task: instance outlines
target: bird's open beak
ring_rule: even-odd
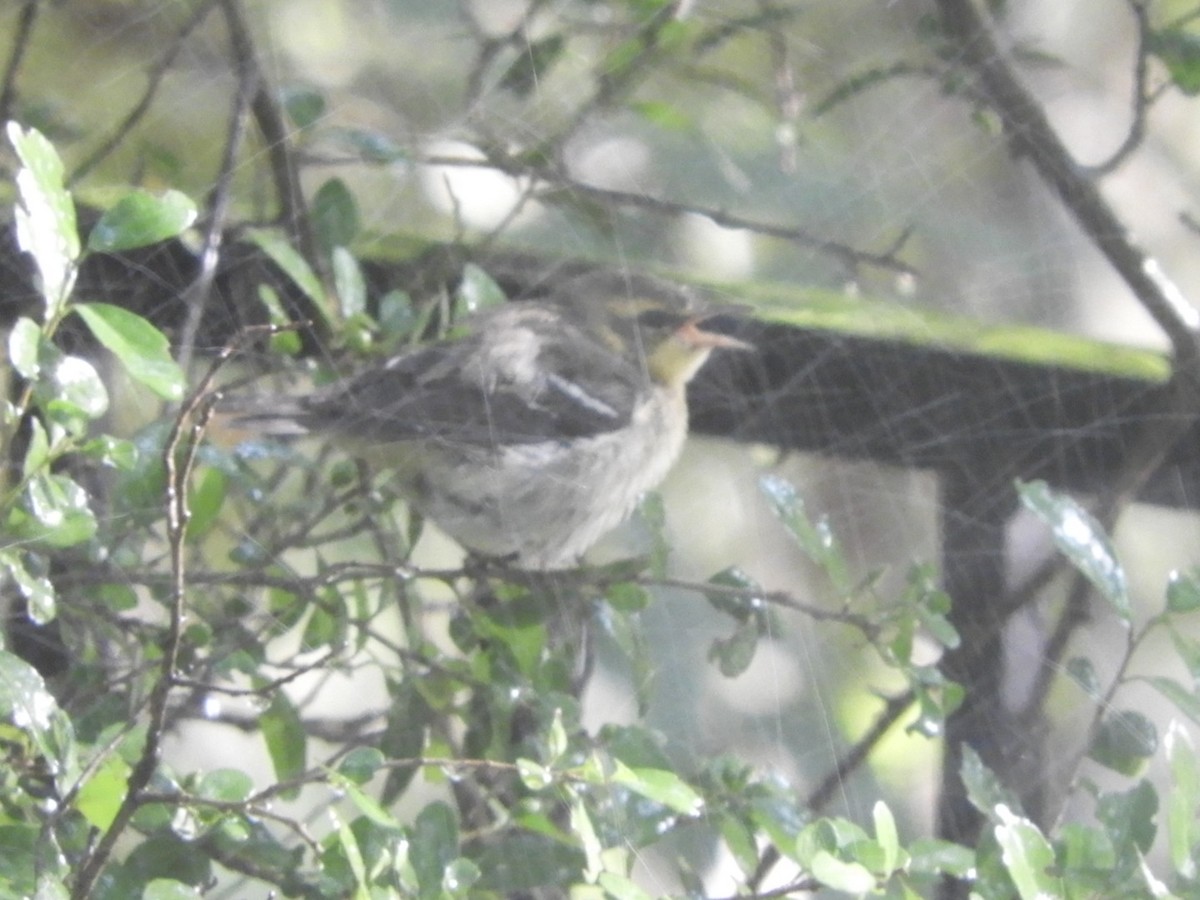
[[[677,338],[687,345],[697,348],[717,348],[741,350],[753,350],[755,346],[730,335],[705,329],[704,325],[717,317],[732,316],[743,316],[748,312],[749,306],[730,304],[705,308],[700,316],[687,320],[676,332]]]

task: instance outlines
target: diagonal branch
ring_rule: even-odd
[[[1200,368],[1200,314],[1188,303],[1177,286],[1161,271],[1156,261],[1135,244],[1126,227],[1101,194],[1097,184],[1084,173],[1053,128],[1043,108],[1015,75],[1008,55],[999,46],[988,22],[972,0],[936,0],[946,35],[962,55],[963,62],[973,71],[985,96],[1000,119],[1014,154],[1028,158],[1043,180],[1056,192],[1065,206],[1171,341],[1178,367],[1187,367],[1192,378]]]

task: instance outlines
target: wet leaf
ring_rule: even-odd
[[[1126,625],[1130,623],[1132,614],[1126,575],[1102,527],[1086,510],[1070,497],[1053,492],[1043,480],[1018,484],[1018,491],[1024,505],[1050,527],[1056,546],[1074,567],[1092,583],[1108,601]]]

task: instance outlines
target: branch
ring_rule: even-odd
[[[190,35],[203,21],[215,5],[216,0],[204,0],[187,20],[148,73],[148,84],[141,98],[112,132],[70,175],[67,185],[74,185],[85,177],[121,143],[149,109],[167,72]]]
[[[256,89],[251,100],[251,109],[265,144],[280,209],[280,218],[284,227],[297,244],[302,254],[318,275],[327,295],[333,282],[325,256],[319,251],[301,184],[298,163],[291,149],[290,132],[257,58],[252,35],[243,15],[238,0],[219,0],[225,17],[238,70],[244,75],[251,72]],[[313,328],[323,339],[324,315],[307,314]]]
[[[882,269],[905,275],[918,275],[918,270],[896,257],[905,241],[894,242],[893,246],[881,253],[860,250],[841,243],[817,236],[802,229],[758,221],[719,209],[681,202],[639,193],[600,187],[576,180],[561,172],[509,158],[470,158],[434,155],[423,158],[421,163],[432,166],[474,167],[492,169],[511,176],[536,179],[545,185],[540,192],[543,196],[557,191],[580,194],[611,205],[633,207],[644,211],[672,216],[699,215],[724,228],[745,230],[805,247],[837,258],[851,271],[860,266]]]
[[[183,297],[186,308],[186,316],[179,338],[180,365],[185,372],[189,370],[198,332],[205,315],[218,269],[225,231],[232,199],[233,176],[246,133],[247,111],[252,98],[260,88],[259,73],[250,60],[236,55],[235,64],[238,74],[238,81],[229,128],[217,179],[209,197],[207,218],[202,249],[199,255],[200,267],[196,277],[188,287]]]
[[[1087,170],[1092,178],[1101,177],[1115,171],[1144,140],[1148,109],[1153,99],[1147,89],[1148,79],[1149,40],[1150,30],[1148,9],[1144,0],[1128,0],[1128,4],[1136,22],[1138,37],[1136,53],[1132,102],[1132,120],[1126,138],[1109,159]]]
[[[806,799],[804,808],[819,813],[832,798],[836,790],[866,760],[870,753],[916,699],[915,692],[911,689],[887,700],[885,707],[867,732],[840,756],[832,769]],[[747,882],[751,890],[757,890],[769,872],[782,858],[778,850],[772,845],[763,854],[755,871]]]
[[[13,47],[8,64],[5,69],[0,94],[0,125],[10,120],[16,96],[16,82],[20,67],[30,43],[30,38],[40,5],[38,0],[27,0],[19,15],[13,41]]]
[[[167,534],[172,573],[172,584],[169,599],[169,622],[163,642],[159,676],[151,691],[148,703],[148,720],[145,744],[128,778],[125,795],[108,828],[81,865],[71,894],[72,900],[84,900],[89,897],[118,840],[129,825],[141,802],[141,794],[151,782],[158,765],[171,691],[177,684],[177,662],[184,628],[186,592],[185,563],[185,541],[188,518],[187,487],[204,432],[214,411],[217,397],[210,389],[223,363],[233,354],[235,347],[231,344],[223,350],[175,417],[162,454],[167,476],[166,491]]]
[[[988,23],[971,0],[936,0],[946,35],[960,51],[964,62],[973,72],[1003,125],[1013,153],[1028,158],[1041,177],[1056,193],[1086,233],[1171,341],[1177,364],[1193,379],[1200,364],[1200,316],[1154,261],[1132,241],[1125,226],[1105,200],[1096,184],[1081,170],[1050,123],[1041,106],[1014,74],[1009,55],[1001,50]]]

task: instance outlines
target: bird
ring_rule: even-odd
[[[649,275],[600,269],[556,283],[542,298],[511,300],[467,316],[443,339],[413,345],[349,378],[304,394],[266,395],[240,404],[236,422],[268,434],[319,434],[350,447],[371,466],[391,469],[407,502],[476,557],[501,560],[519,569],[546,571],[575,567],[589,547],[630,516],[643,494],[657,487],[677,460],[688,432],[687,384],[716,349],[749,350],[752,345],[711,328],[713,318],[744,314],[744,306],[706,304],[692,291]]]

